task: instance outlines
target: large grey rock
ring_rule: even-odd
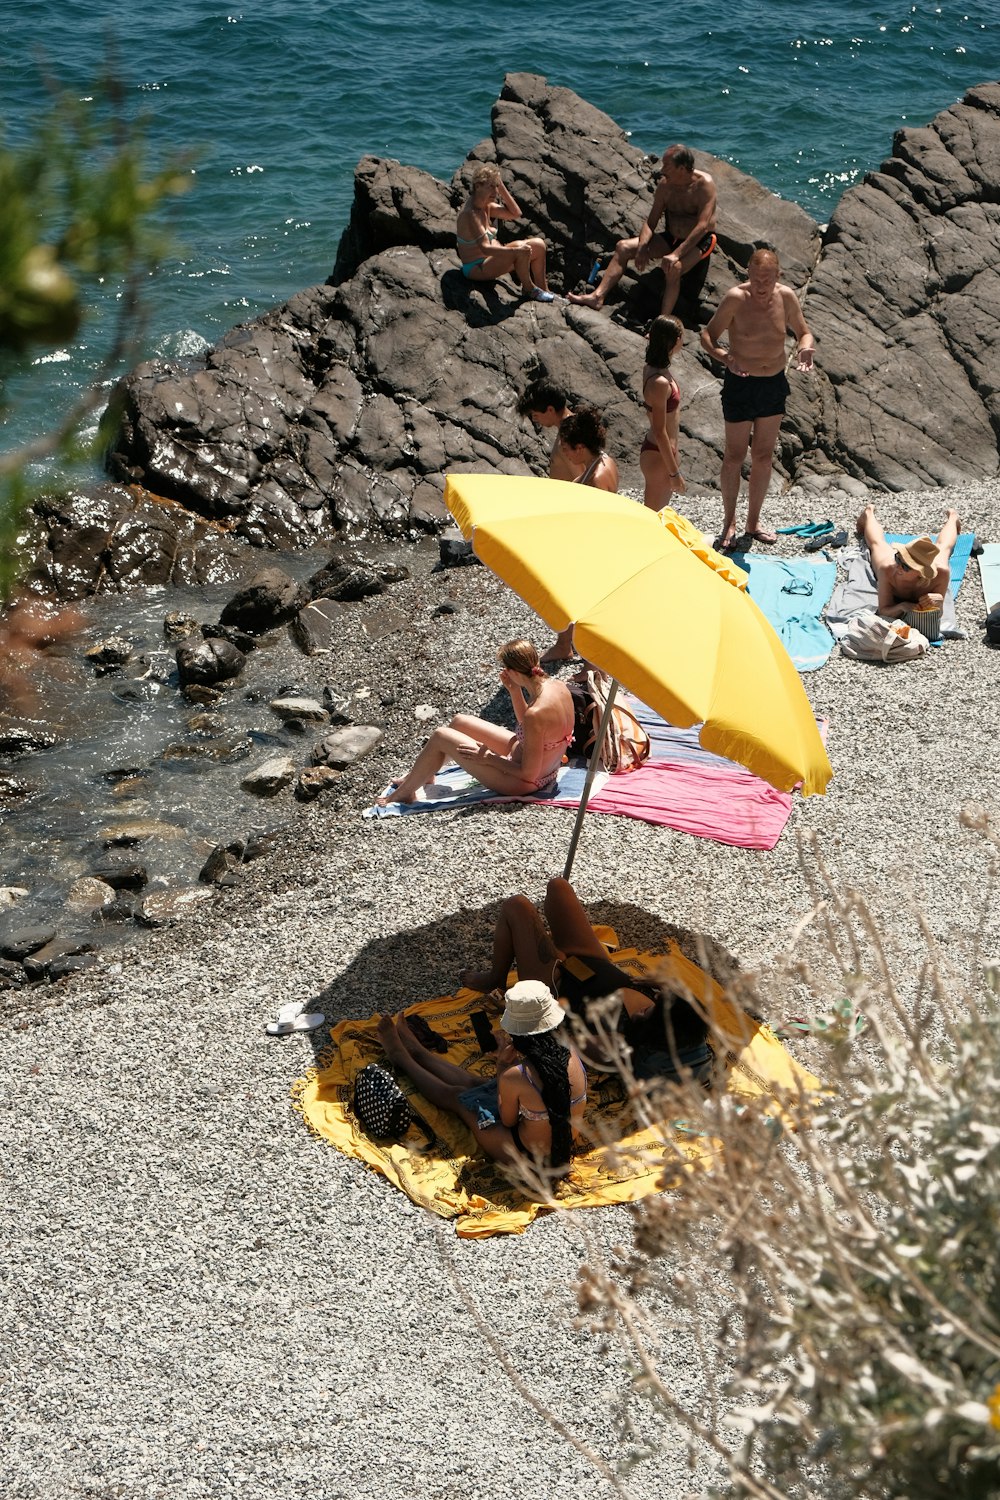
[[[969,90],[963,101],[940,113],[926,129],[904,129],[895,136],[892,156],[841,199],[834,213],[808,294],[807,314],[817,336],[819,373],[813,400],[796,407],[803,445],[854,476],[896,490],[946,485],[997,475],[1000,428],[1000,386],[993,330],[1000,314],[1000,84],[993,83]]]
[[[611,118],[535,74],[512,74],[493,110],[490,138],[475,147],[448,185],[393,161],[365,157],[357,169],[355,204],[330,284],[307,289],[184,366],[148,362],[121,383],[121,426],[112,449],[111,467],[254,543],[281,546],[368,527],[398,538],[444,524],[442,493],[447,472],[543,472],[550,443],[516,418],[517,395],[534,375],[547,373],[606,414],[610,447],[632,483],[645,422],[640,389],[645,322],[659,304],[659,271],[623,280],[620,300],[602,312],[524,302],[510,280],[475,284],[462,277],[453,239],[455,212],[476,162],[497,160],[525,213],[518,231],[545,235],[554,285],[569,288],[645,218],[665,137],[640,152]],[[1000,184],[998,84],[978,87],[924,130],[901,131],[883,168],[843,197],[821,246],[819,228],[807,215],[724,162],[695,152],[719,185],[719,242],[700,304],[683,315],[695,324],[739,277],[755,244],[772,243],[781,255],[785,278],[801,291],[820,344],[815,378],[796,375],[777,458],[778,477],[845,488],[844,479],[911,488],[995,472],[1000,415],[988,337],[996,305]],[[690,336],[677,360],[685,473],[692,488],[716,488],[723,433],[716,374]]]
[[[369,754],[383,737],[383,731],[376,726],[364,725],[353,725],[335,731],[327,735],[314,746],[311,759],[314,766],[325,766],[337,770],[343,770]]]

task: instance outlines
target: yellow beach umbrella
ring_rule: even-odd
[[[823,793],[833,772],[798,672],[773,628],[748,594],[707,559],[677,538],[657,514],[623,496],[560,481],[499,475],[460,474],[448,477],[445,501],[477,556],[557,631],[573,623],[576,649],[678,728],[699,724],[703,747],[741,764],[783,792],[800,784],[804,795]]]

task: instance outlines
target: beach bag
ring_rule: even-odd
[[[355,1075],[353,1094],[353,1114],[364,1132],[376,1141],[401,1139],[412,1124],[416,1124],[433,1144],[436,1136],[423,1119],[413,1109],[392,1074],[378,1064],[370,1062]]]
[[[652,748],[649,735],[630,710],[616,701],[612,709],[600,758],[603,768],[611,774],[621,774],[638,769],[649,757]],[[584,683],[590,702],[589,708],[591,724],[584,752],[587,756],[591,754],[613,679],[605,671],[589,670],[584,675]]]
[[[986,642],[992,645],[1000,645],[1000,604],[996,604],[990,610],[985,621]]]
[[[892,663],[908,660],[921,656],[929,650],[929,643],[921,632],[899,620],[886,620],[872,611],[863,611],[851,619],[840,645],[841,652],[849,658]]]

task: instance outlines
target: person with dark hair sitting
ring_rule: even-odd
[[[522,980],[507,990],[498,1039],[496,1078],[486,1081],[420,1045],[403,1017],[379,1019],[378,1037],[393,1064],[407,1074],[427,1101],[463,1119],[488,1157],[510,1165],[531,1157],[555,1173],[565,1171],[571,1161],[575,1134],[581,1125],[587,1090],[586,1071],[576,1049],[556,1036],[566,1014],[546,985],[536,980]]]
[[[565,879],[553,878],[548,884],[543,908],[549,931],[533,903],[522,894],[504,900],[496,923],[491,966],[483,971],[465,969],[460,976],[463,985],[485,994],[505,984],[510,967],[516,967],[519,979],[530,978],[545,982],[566,1006],[586,1022],[591,1003],[617,993],[623,1002],[617,1030],[631,1053],[631,1067],[637,1079],[693,1080],[708,1084],[713,1066],[706,1019],[682,996],[666,993],[656,981],[639,981],[614,964],[594,930],[572,886]],[[599,1065],[589,1050],[584,1053],[588,1065]]]
[[[649,213],[637,236],[620,240],[595,290],[582,294],[569,294],[569,302],[599,310],[632,261],[640,275],[654,262],[659,260],[665,279],[661,315],[672,314],[681,289],[682,279],[702,267],[698,289],[704,281],[704,264],[716,246],[716,188],[710,173],[696,168],[692,150],[678,142],[664,151],[659,178]]]

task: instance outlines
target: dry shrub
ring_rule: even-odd
[[[631,1387],[722,1459],[730,1478],[716,1494],[728,1497],[908,1497],[912,1500],[985,1500],[1000,1492],[1000,965],[975,962],[975,984],[965,988],[942,972],[929,931],[915,998],[902,1001],[870,913],[854,892],[838,896],[814,852],[807,863],[840,985],[808,1038],[810,1064],[829,1086],[824,1093],[787,1101],[797,1128],[782,1129],[768,1110],[690,1091],[682,1102],[686,1126],[719,1138],[722,1156],[714,1171],[671,1172],[673,1130],[663,1134],[672,1191],[635,1206],[633,1244],[609,1262],[584,1266],[577,1286],[581,1323],[622,1341],[634,1375]],[[672,1390],[662,1318],[684,1321],[699,1345],[704,1386],[696,1409]],[[965,820],[992,838],[987,819],[976,813]]]

